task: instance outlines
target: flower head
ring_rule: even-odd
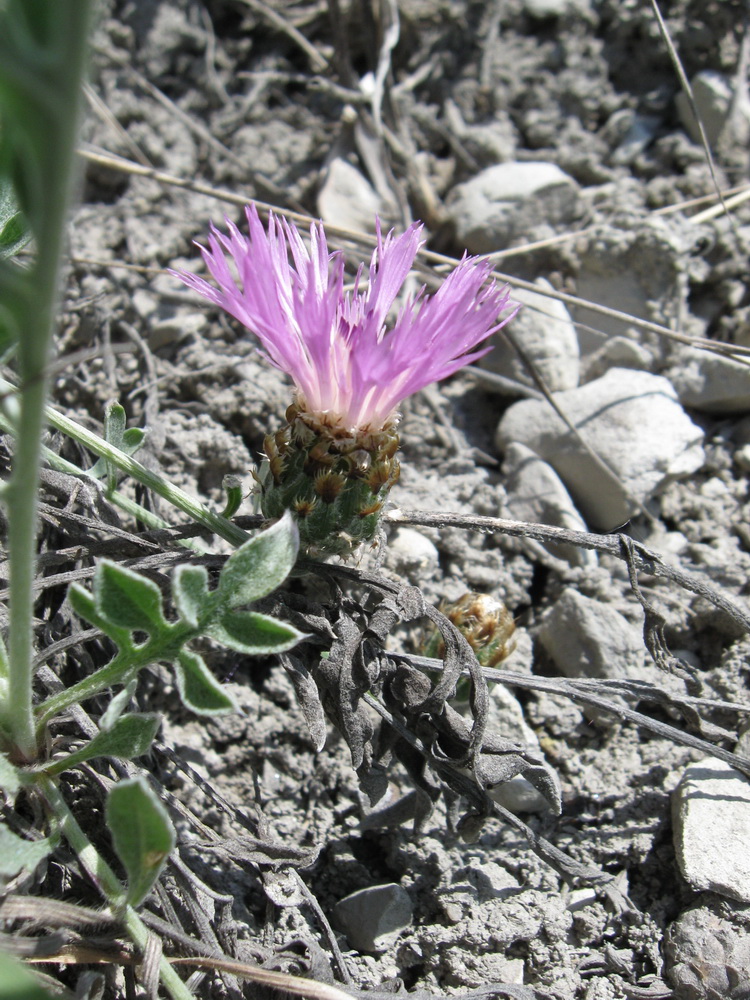
[[[227,219],[228,236],[213,227],[202,255],[215,284],[188,272],[173,271],[181,280],[244,324],[259,339],[263,353],[275,366],[291,376],[298,391],[298,403],[302,410],[326,416],[328,422],[350,431],[378,430],[386,426],[401,401],[430,383],[444,378],[491,350],[478,346],[512,317],[518,307],[509,300],[509,292],[488,281],[491,265],[464,257],[434,295],[424,295],[424,289],[403,305],[389,330],[385,322],[419,251],[422,224],[413,224],[400,236],[377,234],[377,246],[370,262],[368,288],[361,290],[362,266],[357,274],[353,291],[344,291],[344,260],[340,252],[329,252],[322,223],[311,225],[309,250],[295,226],[271,215],[266,232],[253,205],[246,207],[249,240]],[[502,320],[498,315],[510,306],[511,310]],[[237,276],[231,271],[228,260],[233,261]]]

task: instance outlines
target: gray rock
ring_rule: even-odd
[[[647,347],[628,337],[620,336],[612,336],[600,348],[585,358],[582,381],[587,382],[599,377],[611,368],[629,368],[649,371],[654,362],[654,357],[652,353]]]
[[[487,168],[467,182],[454,188],[446,202],[447,216],[455,225],[458,242],[472,253],[481,254],[504,248],[514,237],[523,235],[539,224],[553,225],[571,223],[579,212],[579,189],[575,181],[554,164],[541,162],[509,162]]]
[[[694,889],[708,890],[744,903],[750,902],[750,781],[726,763],[713,758],[708,758],[687,767],[680,783],[674,793],[672,802],[674,843],[680,872]]]
[[[707,904],[699,905],[683,913],[669,929],[665,942],[665,976],[675,991],[676,1000],[750,1000],[750,938],[747,915],[722,913],[713,899]]]
[[[501,734],[505,738],[515,740],[536,751],[541,752],[537,735],[525,720],[521,706],[515,696],[502,684],[498,683],[491,686],[488,710],[488,726],[491,731]],[[549,803],[533,785],[521,774],[510,780],[495,786],[489,790],[490,797],[504,807],[514,813],[523,812],[539,813],[548,811]],[[504,669],[516,669],[505,660],[502,665]]]
[[[670,480],[696,472],[703,464],[702,431],[684,412],[669,381],[665,378],[642,371],[614,368],[598,379],[574,390],[555,394],[556,400],[589,445],[614,473],[614,478],[599,466],[546,401],[525,400],[514,403],[502,417],[496,435],[496,446],[503,452],[514,442],[523,444],[552,465],[567,487],[576,506],[591,526],[609,531],[629,520],[633,512],[628,493],[644,503]]]
[[[637,114],[633,109],[627,108],[616,111],[607,122],[603,131],[603,137],[612,145],[611,163],[618,166],[628,166],[648,147],[655,137],[662,123],[658,116]]]
[[[335,905],[332,913],[334,925],[345,934],[351,946],[358,951],[376,953],[385,951],[392,945],[400,933],[411,924],[413,913],[412,902],[407,892],[397,884],[386,884],[362,889],[347,896]]]
[[[572,588],[566,588],[556,602],[541,619],[538,636],[547,653],[565,676],[575,677],[644,679],[645,674],[645,651],[641,629],[633,625],[611,606],[584,596]]]
[[[562,302],[538,293],[517,289],[513,293],[513,299],[523,304],[523,308],[514,319],[510,333],[532,362],[549,389],[553,392],[575,388],[579,380],[579,347],[576,329],[568,311]],[[501,331],[493,337],[494,350],[479,361],[482,368],[511,378],[526,385],[535,386],[534,381],[523,362]],[[552,291],[551,283],[538,278],[537,285]]]
[[[705,412],[719,414],[734,414],[750,410],[750,368],[746,364],[705,351],[686,349],[679,352],[677,361],[667,373],[683,405]]]
[[[691,87],[697,111],[702,123],[709,145],[713,146],[718,138],[729,116],[732,97],[732,86],[729,79],[724,74],[706,69],[692,78]],[[684,92],[680,90],[675,100],[678,115],[689,136],[697,143],[701,142],[700,131],[688,99]]]
[[[444,102],[444,112],[447,124],[468,154],[480,163],[502,163],[512,160],[515,156],[517,141],[517,131],[508,113],[500,111],[489,122],[478,124],[470,124],[465,121],[457,104],[449,98]]]
[[[388,541],[385,562],[387,566],[396,572],[410,578],[424,579],[426,574],[430,577],[439,566],[439,553],[432,541],[416,529],[408,527],[402,527],[391,533]]]
[[[317,198],[318,212],[325,223],[356,231],[373,232],[376,216],[384,214],[385,207],[377,192],[360,171],[343,157],[334,157],[328,164],[323,183]]]
[[[681,317],[687,300],[687,281],[684,272],[684,262],[695,240],[695,232],[690,232],[660,218],[634,221],[631,228],[601,228],[582,238],[579,251],[580,263],[575,292],[579,297],[638,318],[666,324],[671,317]],[[637,339],[641,335],[626,321],[603,315],[586,307],[577,307],[574,312],[574,319],[592,330],[579,329],[579,344],[583,355],[602,346],[605,337],[629,334]]]
[[[512,519],[550,525],[572,530],[586,531],[587,527],[560,478],[552,467],[529,448],[519,443],[511,443],[506,450],[503,470],[507,478],[505,485],[507,514]],[[567,560],[572,565],[596,565],[598,561],[595,552],[570,545],[549,543],[544,546],[555,557]]]
[[[530,17],[538,19],[556,18],[569,14],[591,14],[591,6],[588,0],[524,0],[523,5],[525,11]]]

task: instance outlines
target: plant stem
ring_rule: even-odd
[[[149,932],[133,907],[125,904],[126,893],[113,871],[86,836],[76,820],[55,782],[47,776],[41,775],[38,780],[38,786],[44,795],[50,808],[60,824],[60,828],[88,875],[105,898],[113,911],[120,913],[129,936],[136,946],[143,952],[147,944]],[[160,960],[160,980],[173,1000],[194,1000],[194,996],[167,960],[164,956]]]
[[[152,663],[175,660],[185,643],[200,633],[200,629],[185,625],[181,622],[171,627],[169,636],[165,639],[151,639],[144,645],[130,650],[120,650],[113,660],[75,684],[46,699],[36,709],[38,727],[42,727],[45,723],[71,705],[81,703],[115,684],[126,684],[144,667]]]
[[[9,664],[8,691],[2,705],[2,721],[16,757],[31,761],[37,753],[32,705],[33,619],[33,582],[35,574],[39,471],[49,360],[68,205],[74,168],[74,149],[78,120],[79,94],[84,69],[91,4],[85,0],[66,0],[30,5],[17,0],[8,0],[0,6],[0,95],[3,107],[4,169],[16,182],[21,175],[29,183],[18,191],[38,248],[35,262],[29,271],[3,269],[8,295],[6,304],[17,333],[16,349],[21,388],[18,424],[12,471],[6,494],[9,548]]]
[[[32,703],[33,584],[36,565],[35,561],[40,447],[46,391],[46,382],[41,379],[29,383],[22,393],[12,475],[7,487],[7,502],[10,519],[10,528],[8,535],[10,594],[8,649],[10,668],[7,697],[4,706],[4,726],[17,752],[27,761],[35,758],[36,742]]]
[[[237,548],[252,537],[247,532],[207,507],[107,442],[68,417],[48,406],[46,419],[54,427],[78,441],[95,454],[106,459],[193,519]],[[0,391],[5,391],[10,385],[0,380]]]
[[[107,490],[104,493],[106,499],[136,520],[142,522],[148,528],[158,530],[172,528],[170,524],[158,515],[116,490],[111,491]],[[93,482],[98,482],[84,470],[53,452],[48,447],[43,447],[43,457],[52,469]],[[199,539],[180,539],[175,540],[178,545],[204,555],[207,551],[206,545]],[[0,414],[0,427],[12,432],[12,428],[5,422]]]

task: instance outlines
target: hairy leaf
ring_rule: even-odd
[[[97,565],[93,583],[93,588],[96,610],[107,622],[129,629],[141,630],[152,634],[164,631],[169,627],[163,615],[161,592],[156,584],[134,571],[109,560],[103,559]]]
[[[122,649],[132,649],[133,645],[129,630],[113,625],[98,613],[93,596],[88,590],[76,583],[72,583],[69,587],[67,597],[72,608],[77,615],[100,629],[107,635]]]
[[[0,875],[10,878],[15,876],[22,870],[33,871],[37,864],[49,855],[58,843],[60,837],[54,836],[43,839],[32,841],[22,839],[5,826],[0,823]]]
[[[122,715],[127,708],[135,692],[138,680],[132,679],[111,701],[105,712],[99,720],[99,727],[104,732],[110,731]]]
[[[208,589],[208,574],[205,567],[184,564],[176,567],[172,577],[172,593],[175,604],[181,616],[189,625],[196,627],[209,616],[216,603],[216,599],[211,600]]]
[[[111,789],[106,806],[106,821],[111,833],[114,847],[127,872],[128,880],[127,902],[135,907],[146,898],[175,845],[175,833],[167,811],[144,779],[138,777],[120,782]]]
[[[256,655],[287,651],[307,636],[293,627],[268,616],[253,612],[227,612],[219,621],[211,624],[207,631],[214,639],[231,648],[240,652]]]
[[[213,676],[200,656],[192,651],[182,650],[175,665],[176,680],[181,699],[187,708],[199,715],[213,715],[238,711],[237,702]]]
[[[93,758],[105,756],[126,759],[134,759],[149,752],[161,720],[160,716],[155,713],[134,714],[122,715],[109,730],[100,732],[81,748],[64,758],[46,766],[44,770],[47,774],[54,775]]]
[[[244,544],[227,560],[220,577],[218,591],[225,606],[236,607],[248,604],[271,593],[286,579],[295,564],[299,547],[298,529],[291,515],[287,512],[279,521]]]
[[[10,796],[14,796],[20,787],[19,775],[17,769],[10,763],[5,755],[0,753],[0,789]]]

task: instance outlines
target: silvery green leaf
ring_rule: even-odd
[[[110,560],[102,559],[97,565],[93,583],[93,592],[97,611],[105,621],[122,628],[141,630],[151,634],[166,631],[168,626],[163,613],[161,592],[155,583],[136,572]]]
[[[237,611],[230,611],[217,621],[212,623],[207,630],[209,635],[217,641],[237,651],[254,655],[266,654],[287,651],[307,636],[293,627],[269,616],[253,612]]]
[[[106,732],[111,730],[114,725],[122,715],[127,708],[135,692],[138,680],[132,679],[117,695],[113,697],[105,712],[101,717],[99,721],[99,727],[101,731]]]
[[[184,705],[196,714],[205,715],[216,715],[240,710],[235,700],[211,673],[201,657],[196,653],[183,649],[174,665],[178,690]]]
[[[134,907],[145,899],[151,890],[176,842],[174,829],[166,809],[143,777],[121,781],[110,790],[106,806],[106,821],[111,834],[114,847],[126,871],[128,879],[127,902]]]
[[[222,604],[228,607],[236,607],[249,604],[271,593],[286,579],[296,562],[299,546],[299,536],[296,524],[290,513],[286,512],[280,520],[245,543],[228,559],[221,573],[218,589]]]
[[[184,621],[193,627],[197,628],[200,622],[208,617],[217,603],[216,598],[212,598],[208,590],[208,574],[205,567],[182,564],[175,568],[172,578],[172,594],[176,607]]]
[[[37,864],[49,855],[58,843],[59,837],[55,835],[48,838],[32,841],[23,839],[15,834],[4,825],[0,824],[0,875],[10,878],[15,876],[22,870],[33,871]]]

